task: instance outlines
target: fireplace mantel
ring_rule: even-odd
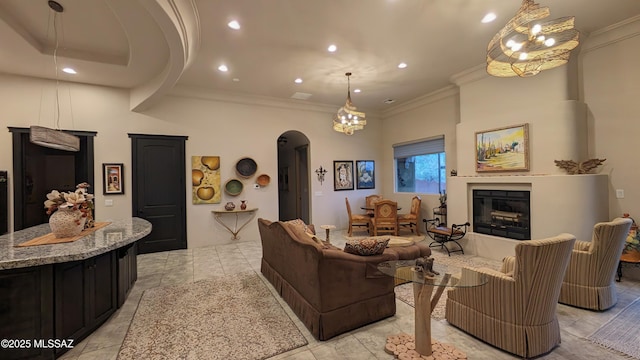
[[[594,223],[609,220],[608,191],[608,174],[586,174],[584,175],[525,175],[503,176],[480,176],[448,177],[447,182],[448,202],[448,223],[463,223],[472,220],[472,190],[477,189],[502,190],[527,190],[531,192],[531,239],[539,239],[557,235],[561,233],[571,233],[581,240],[590,241]],[[501,260],[505,256],[514,254],[513,250],[519,241],[471,232],[466,237],[465,249],[480,256]]]

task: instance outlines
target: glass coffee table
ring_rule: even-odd
[[[446,287],[474,287],[486,284],[489,280],[485,275],[474,272],[470,272],[459,278],[451,275],[465,272],[464,268],[449,265],[433,263],[433,271],[440,274],[425,275],[422,271],[418,271],[415,265],[415,260],[399,260],[395,261],[388,261],[378,264],[378,270],[387,275],[409,281],[413,283],[415,309],[415,324],[414,335],[402,334],[388,336],[385,348],[386,353],[394,354],[398,359],[411,359],[423,356],[431,356],[435,359],[467,359],[466,354],[449,344],[440,343],[431,338],[431,314]]]

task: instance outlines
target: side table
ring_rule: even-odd
[[[417,270],[415,266],[415,260],[384,261],[378,265],[378,269],[384,274],[413,282],[415,310],[415,323],[414,336],[406,334],[392,335],[388,336],[385,351],[396,356],[400,359],[425,358],[431,356],[432,359],[466,359],[467,355],[450,344],[439,343],[431,338],[431,312],[438,302],[446,287],[471,287],[485,285],[488,281],[486,276],[469,279],[464,283],[457,280],[451,280],[452,273],[457,273],[463,269],[453,266],[447,266],[437,263],[432,267],[437,274],[428,276]],[[437,289],[434,294],[434,288]]]
[[[322,225],[319,227],[326,230],[326,242],[329,243],[330,243],[330,230],[334,229],[337,227],[334,225]]]
[[[250,208],[252,209],[238,210],[212,210],[215,220],[219,223],[233,235],[231,240],[235,240],[239,239],[238,234],[253,218],[258,208]],[[233,228],[231,228],[221,220],[225,215],[235,215],[235,223]],[[239,217],[242,213],[248,215],[238,227]]]

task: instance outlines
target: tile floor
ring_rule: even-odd
[[[107,359],[116,359],[120,348],[144,290],[152,287],[192,282],[211,277],[241,272],[260,272],[261,245],[258,239],[239,241],[226,245],[142,255],[138,256],[138,280],[124,305],[104,324],[90,336],[64,355],[62,359],[92,360]],[[382,349],[387,335],[402,332],[413,333],[414,309],[401,301],[396,301],[397,311],[395,316],[355,330],[324,342],[316,341],[276,293],[288,314],[294,321],[308,341],[308,345],[276,356],[270,359],[304,360],[345,359],[394,359]],[[619,301],[615,307],[602,313],[579,309],[559,304],[558,315],[562,332],[562,343],[544,359],[628,359],[623,356],[590,343],[583,339],[620,311],[640,295],[640,282],[624,279],[616,284],[619,292]],[[515,357],[482,342],[449,325],[445,320],[438,321],[432,320],[433,337],[443,342],[453,344],[468,355],[469,359],[511,359]],[[332,242],[341,247],[345,240],[338,235],[333,235]]]

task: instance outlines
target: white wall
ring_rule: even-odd
[[[222,207],[228,201],[246,199],[251,206],[260,208],[256,216],[274,220],[278,218],[277,169],[277,137],[287,130],[298,130],[310,139],[310,165],[312,171],[320,166],[332,170],[332,160],[371,159],[381,164],[378,147],[381,128],[379,120],[369,114],[366,128],[349,137],[332,130],[331,110],[305,106],[263,102],[264,105],[247,105],[237,101],[222,101],[176,96],[169,96],[144,114],[130,112],[128,92],[118,89],[87,85],[63,83],[61,89],[62,118],[60,126],[67,129],[97,131],[95,142],[95,179],[101,179],[101,163],[120,162],[125,165],[125,195],[109,196],[114,202],[114,207],[105,207],[101,180],[92,188],[96,198],[97,220],[118,219],[131,217],[131,144],[127,133],[135,133],[188,136],[186,144],[186,163],[190,164],[191,155],[217,155],[221,157],[221,183],[235,176],[234,164],[242,157],[252,157],[258,164],[258,173],[268,173],[272,179],[271,185],[261,189],[250,188],[256,177],[244,181],[245,190],[239,197],[230,198],[224,193],[221,204],[207,205],[191,205],[191,188],[185,189],[187,197],[187,225],[188,247],[195,247],[232,242],[229,235],[213,218],[210,210]],[[0,126],[25,127],[36,124],[53,127],[51,116],[53,107],[53,82],[17,76],[0,75],[0,106],[4,109]],[[344,196],[349,196],[354,204],[364,203],[364,197],[370,191],[333,191],[331,170],[322,186],[312,175],[311,189],[313,196],[311,202],[311,221],[316,224],[334,224],[341,228],[347,225]],[[0,169],[10,170],[10,192],[12,192],[12,149],[11,133],[0,131]],[[241,238],[258,238],[257,223],[254,221],[240,233]],[[74,122],[69,121],[69,92],[71,96]],[[41,94],[45,94],[42,108],[42,117],[38,123]],[[189,179],[191,170],[188,166],[185,176]],[[383,166],[378,166],[376,170],[384,172]],[[12,197],[9,208],[13,208]]]
[[[425,96],[409,103],[398,107],[386,113],[382,128],[383,137],[381,145],[384,173],[378,172],[378,179],[382,179],[383,186],[378,192],[386,198],[395,200],[403,208],[402,212],[410,207],[411,198],[417,194],[422,198],[421,213],[422,218],[433,218],[432,209],[440,205],[437,194],[395,193],[395,179],[393,149],[393,145],[443,135],[445,139],[446,165],[448,170],[456,168],[456,141],[455,130],[456,124],[459,120],[459,99],[457,89],[450,87]],[[423,229],[421,221],[419,225]]]
[[[588,116],[590,136],[590,157],[607,158],[602,171],[608,173],[610,178],[609,197],[610,217],[620,216],[624,213],[630,213],[633,218],[640,219],[640,189],[637,184],[640,177],[640,168],[637,157],[638,135],[640,131],[640,70],[637,63],[640,58],[640,16],[635,21],[594,34],[589,38],[582,52],[582,63],[584,102],[588,104],[589,109]],[[615,189],[624,189],[624,199],[616,199]]]

